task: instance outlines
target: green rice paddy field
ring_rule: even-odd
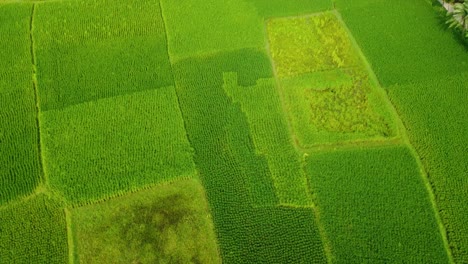
[[[26,1],[0,0],[0,263],[107,263],[468,263],[468,51],[450,31],[445,30],[429,0],[144,0],[126,1],[98,0],[62,0]]]

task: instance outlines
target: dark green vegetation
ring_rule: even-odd
[[[466,49],[455,40],[452,33],[444,30],[431,7],[426,0],[406,1],[402,0],[392,1],[377,1],[357,0],[353,1],[337,0],[336,5],[338,10],[376,74],[379,81],[384,87],[394,84],[401,84],[425,80],[429,77],[440,78],[466,71],[468,66]]]
[[[453,4],[453,10],[446,12],[446,19],[447,19],[446,23],[448,27],[452,29],[459,34],[459,35],[468,45],[468,3],[463,0],[460,0]]]
[[[186,180],[164,185],[158,185],[153,188],[117,198],[110,201],[76,208],[72,210],[72,223],[75,235],[77,258],[77,263],[198,263],[220,263],[214,232],[202,187],[196,180]]]
[[[0,26],[1,38],[7,38],[9,41],[0,41],[0,160],[0,205],[16,198],[30,194],[40,181],[40,165],[38,151],[37,112],[35,108],[35,98],[32,77],[32,67],[29,39],[29,26],[31,5],[22,4],[20,5],[8,5],[0,6]]]
[[[337,7],[376,73],[379,80],[384,86],[408,130],[408,136],[421,158],[422,163],[428,174],[429,180],[433,188],[437,206],[447,233],[448,240],[455,262],[460,263],[468,262],[468,177],[468,153],[467,144],[468,110],[467,106],[468,98],[468,54],[465,48],[456,41],[452,33],[442,29],[430,5],[423,1],[376,1],[372,2],[363,0],[353,1],[341,0],[337,2]]]
[[[138,1],[130,5],[124,2],[117,2],[109,0],[89,1],[82,1],[68,1],[38,4],[35,11],[34,26],[35,51],[37,58],[39,88],[39,99],[41,110],[59,109],[79,103],[145,90],[169,86],[173,84],[171,69],[168,57],[164,26],[159,7],[159,0]]]
[[[7,0],[0,3],[0,263],[377,263],[468,263],[467,194],[468,187],[467,108],[468,54],[438,20],[427,0],[402,1],[258,0],[190,0],[178,1],[156,0],[115,1],[105,0],[30,1],[25,2]]]
[[[238,84],[238,78],[237,73],[224,73],[224,82],[223,86],[226,92],[234,103],[239,103],[242,111],[246,116],[254,145],[257,153],[266,158],[276,192],[278,202],[282,204],[307,205],[311,205],[311,200],[308,194],[306,179],[301,167],[299,156],[293,146],[292,138],[290,136],[285,118],[282,111],[280,99],[276,87],[274,79],[259,79],[255,85],[249,86],[243,86]]]
[[[443,245],[429,200],[417,165],[410,151],[405,147],[398,146],[372,149],[358,149],[316,153],[312,153],[306,160],[307,164],[306,169],[320,209],[322,222],[327,231],[333,256],[334,262],[339,263],[447,263],[448,259]]]
[[[61,204],[43,194],[39,194],[23,201],[12,203],[5,207],[0,208],[0,263],[68,263],[67,230],[64,211]]]
[[[208,56],[201,58],[182,60],[173,65],[177,89],[189,139],[196,151],[195,162],[200,172],[200,178],[205,188],[210,206],[221,252],[223,263],[271,263],[275,262],[310,263],[324,262],[325,258],[318,230],[314,222],[313,212],[310,208],[258,207],[260,205],[275,204],[276,199],[267,159],[256,151],[249,128],[248,120],[238,104],[234,103],[223,88],[223,74],[234,71],[237,75],[238,84],[244,86],[256,85],[256,80],[273,76],[264,51],[248,49]],[[258,66],[253,68],[251,62]]]

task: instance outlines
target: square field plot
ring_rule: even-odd
[[[289,118],[297,144],[305,148],[328,143],[338,143],[346,141],[381,140],[396,136],[398,131],[390,105],[383,92],[360,56],[358,51],[346,30],[335,14],[331,13],[321,13],[316,15],[292,18],[283,18],[267,20],[267,28],[271,55],[284,99],[285,108]]]
[[[85,103],[58,110],[52,110],[41,114],[43,148],[45,163],[45,170],[52,186],[64,194],[67,200],[74,202],[81,202],[100,199],[160,182],[182,177],[192,177],[195,173],[192,157],[192,150],[187,139],[174,88],[167,87],[159,89]]]
[[[35,51],[37,58],[39,97],[41,110],[57,109],[84,102],[139,91],[169,86],[173,84],[171,69],[167,49],[164,26],[159,7],[159,1],[145,0],[129,5],[119,1],[71,1],[44,3],[37,6],[35,13],[33,34],[35,41]]]
[[[120,197],[104,202],[72,209],[72,226],[76,252],[75,257],[76,263],[211,263],[221,263],[213,225],[202,185],[195,180],[183,180]]]
[[[0,263],[49,263],[53,264],[68,263],[68,254],[67,231],[65,215],[64,211],[58,202],[51,200],[45,195],[39,195],[30,199],[9,205],[0,209]]]
[[[263,26],[263,20],[257,13],[254,6],[248,2],[240,0],[198,0],[184,1],[160,0],[167,29],[169,52],[173,61],[197,55],[222,51],[230,51],[245,48],[259,47],[261,48],[265,46]]]
[[[312,192],[315,194],[321,221],[330,244],[331,252],[336,263],[448,263],[447,255],[432,205],[424,182],[420,174],[420,169],[410,151],[405,147],[385,147],[373,149],[357,149],[318,153],[313,153],[306,159],[306,170],[308,174]]]

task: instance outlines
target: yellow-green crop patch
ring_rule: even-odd
[[[332,8],[332,0],[286,0],[288,1],[280,0],[246,0],[254,5],[259,15],[265,18],[274,17],[280,17],[314,13],[316,12],[328,10]]]
[[[285,102],[285,106],[298,144],[302,147],[306,148],[319,144],[372,139],[380,140],[396,136],[398,131],[392,114],[383,97],[378,84],[371,76],[347,32],[337,17],[332,13],[322,13],[317,15],[293,18],[270,19],[267,23],[267,27],[270,44],[270,50]]]
[[[212,222],[203,188],[197,180],[182,180],[169,184],[159,185],[153,188],[141,191],[107,201],[91,205],[75,208],[71,211],[74,234],[76,263],[214,263],[221,263]]]
[[[62,109],[47,111],[41,114],[43,150],[45,161],[44,168],[50,180],[50,185],[60,191],[71,202],[87,202],[104,198],[157,183],[183,177],[191,177],[196,173],[192,157],[193,152],[188,142],[173,86],[158,89],[94,101],[72,106]]]
[[[271,55],[275,65],[277,75],[281,78],[295,76],[312,72],[329,70],[346,67],[357,66],[360,62],[358,55],[355,51],[351,41],[342,25],[333,13],[326,12],[310,16],[306,16],[270,19],[266,22]]]

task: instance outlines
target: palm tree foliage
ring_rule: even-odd
[[[468,38],[468,1],[467,1],[463,3],[456,3],[453,5],[454,9],[453,12],[450,12],[447,14],[448,18],[446,22],[449,26],[449,28],[453,28],[460,31],[465,38]]]

